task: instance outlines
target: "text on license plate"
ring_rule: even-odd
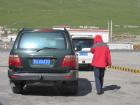
[[[50,65],[50,59],[33,59],[32,64],[37,65]]]
[[[80,52],[79,55],[82,56],[87,56],[89,54],[86,52]]]

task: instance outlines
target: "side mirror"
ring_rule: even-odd
[[[79,45],[77,45],[75,49],[75,51],[81,51],[82,49],[83,48]]]

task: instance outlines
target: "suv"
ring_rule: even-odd
[[[45,29],[35,29],[31,30],[27,29],[24,29],[19,32],[17,37],[9,56],[9,67],[8,74],[10,81],[10,85],[13,92],[14,93],[19,93],[23,92],[24,88],[22,87],[25,87],[29,85],[38,83],[40,84],[44,84],[50,86],[56,86],[61,90],[66,90],[71,93],[76,93],[78,89],[78,64],[77,57],[76,55],[73,47],[71,38],[67,30],[63,30]]]
[[[92,69],[91,64],[93,56],[93,55],[90,51],[91,47],[93,47],[93,37],[92,36],[84,35],[86,36],[74,35],[72,37],[73,43],[75,48],[79,48],[78,52],[77,50],[76,52],[78,56],[78,59],[79,67],[89,67],[87,68],[91,70]]]

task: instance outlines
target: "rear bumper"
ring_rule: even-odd
[[[49,81],[47,80],[52,81],[73,81],[78,79],[78,70],[72,70],[68,73],[20,73],[12,72],[12,70],[8,70],[8,75],[10,79],[16,81],[16,80],[19,81],[17,80],[26,81]]]
[[[91,64],[89,63],[79,63],[79,67],[91,67]]]

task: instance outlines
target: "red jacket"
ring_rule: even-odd
[[[94,41],[93,48],[91,48],[91,52],[94,54],[91,65],[97,67],[103,67],[104,68],[111,65],[111,60],[110,51],[108,47],[104,42],[103,44],[102,37],[100,35],[96,35],[94,39]]]

